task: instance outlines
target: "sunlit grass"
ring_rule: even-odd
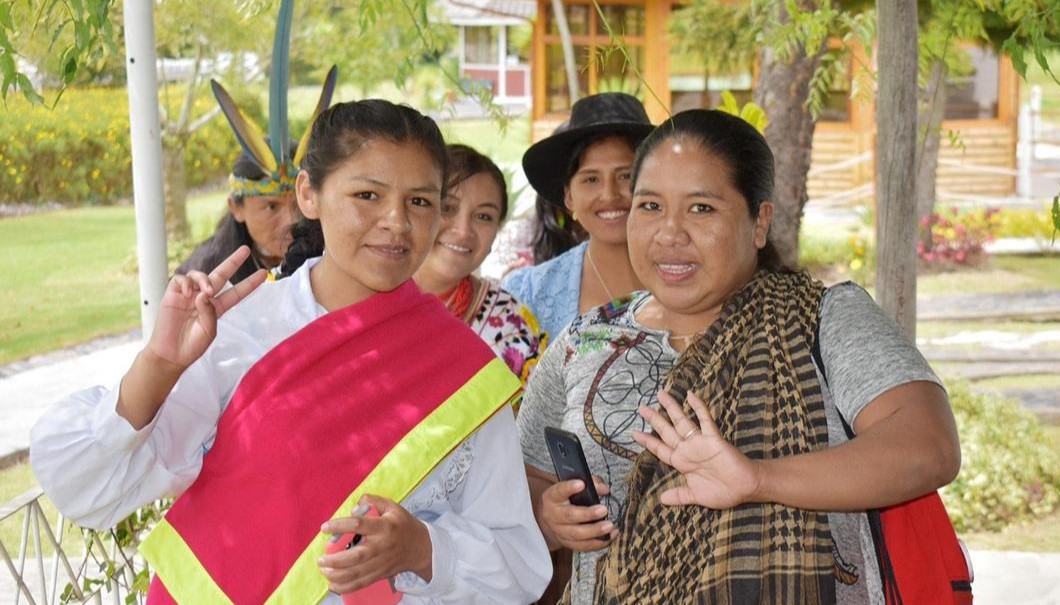
[[[0,293],[0,364],[80,343],[101,336],[123,332],[137,327],[140,321],[138,277],[130,268],[136,253],[135,218],[132,206],[82,208],[0,219],[0,271],[4,285]],[[224,195],[211,193],[196,196],[189,201],[189,217],[197,240],[206,237],[224,209]]]

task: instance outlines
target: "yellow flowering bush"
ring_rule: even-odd
[[[67,90],[54,109],[30,104],[20,96],[10,95],[0,123],[0,203],[24,202],[29,203],[59,202],[65,204],[106,203],[131,195],[132,183],[129,123],[127,93],[123,87]],[[224,177],[239,148],[222,116],[217,116],[192,136],[187,146],[185,156],[188,185],[193,187]],[[212,98],[203,93],[196,101],[195,116],[201,115],[214,106]]]
[[[1050,244],[1053,240],[1055,230],[1048,203],[1037,210],[1031,209],[1006,208],[999,211],[998,216],[999,224],[997,232],[997,238],[1031,238],[1042,244]]]

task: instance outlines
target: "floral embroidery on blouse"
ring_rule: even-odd
[[[532,368],[536,365],[538,357],[545,347],[546,339],[540,328],[537,320],[529,309],[520,303],[508,292],[492,282],[486,282],[487,291],[481,304],[469,324],[470,328],[478,334],[525,384]]]

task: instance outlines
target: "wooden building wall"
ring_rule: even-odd
[[[939,197],[966,195],[981,196],[1007,196],[1015,192],[1016,145],[1019,84],[1018,77],[1007,57],[1000,61],[998,80],[999,89],[997,117],[993,119],[944,121],[938,178]],[[820,121],[816,128],[808,188],[811,199],[840,204],[856,204],[870,199],[874,177],[875,121],[872,98],[862,101],[850,101],[849,120],[845,122]],[[671,3],[654,0],[600,0],[600,4],[636,4],[645,8],[645,55],[641,74],[656,95],[644,94],[645,106],[654,123],[666,118],[672,97],[669,83],[670,61],[666,24],[670,16]],[[545,17],[551,10],[551,0],[538,0],[538,17],[534,27],[533,80],[534,100],[532,138],[536,141],[546,136],[568,116],[564,113],[545,112],[546,71],[545,66]],[[950,146],[948,134],[957,132],[958,147]],[[862,52],[862,61],[855,61],[853,69],[869,60]],[[565,4],[586,3],[590,0],[565,0]]]

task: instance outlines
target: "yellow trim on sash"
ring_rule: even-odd
[[[172,554],[174,564],[165,567],[167,572],[164,584],[169,593],[177,603],[199,603],[215,605],[232,605],[232,602],[220,588],[192,552],[178,532],[166,519],[162,519],[139,546],[139,552],[151,563],[162,561],[162,553]]]
[[[420,484],[446,456],[514,397],[522,387],[520,381],[501,360],[494,358],[457,391],[418,424],[389,452],[333,514],[332,518],[346,517],[365,494],[379,495],[400,502]],[[231,605],[231,601],[219,587],[174,528],[164,520],[143,541],[139,550],[152,565],[176,602],[210,605]],[[270,605],[317,603],[328,593],[327,582],[315,562],[322,555],[329,536],[319,533],[299,557],[266,603]]]

